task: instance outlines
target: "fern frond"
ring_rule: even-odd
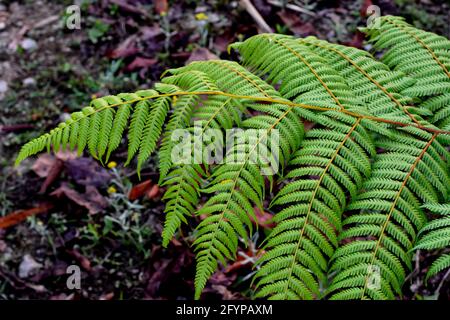
[[[160,185],[168,187],[162,199],[166,202],[164,212],[166,216],[162,234],[163,246],[167,247],[170,241],[175,233],[181,225],[182,222],[187,223],[186,217],[191,217],[199,201],[199,191],[203,182],[202,177],[206,175],[200,165],[196,164],[186,164],[175,167],[171,170],[166,180]]]
[[[399,132],[394,140],[379,140],[377,146],[383,149],[383,153],[377,155],[373,164],[372,176],[364,183],[362,193],[348,207],[349,215],[344,221],[345,229],[340,236],[342,245],[336,250],[330,271],[338,272],[328,290],[332,299],[340,299],[352,296],[360,299],[393,299],[395,295],[400,294],[406,272],[410,268],[411,260],[410,251],[419,231],[427,220],[420,206],[426,202],[436,202],[446,196],[448,190],[449,178],[443,155],[446,151],[437,140],[435,134],[426,133],[427,139],[419,139],[411,134]],[[351,288],[352,295],[347,294]]]
[[[381,116],[398,121],[407,122],[411,120],[417,124],[422,125],[420,116],[424,112],[412,105],[413,102],[411,98],[400,93],[414,84],[415,80],[398,71],[391,71],[388,66],[374,59],[368,52],[351,47],[331,43],[312,37],[297,40],[322,58],[326,59],[327,63],[340,73],[356,96],[360,97],[363,102],[365,102],[370,113],[376,116]]]
[[[62,147],[78,148],[78,153],[81,154],[87,145],[92,156],[101,160],[107,151],[107,157],[118,147],[127,123],[130,112],[139,113],[143,110],[138,108],[159,93],[154,90],[141,90],[131,94],[126,93],[115,96],[107,96],[93,100],[89,106],[84,108],[80,111],[72,113],[70,118],[48,133],[30,142],[23,146],[16,160],[16,166],[26,158],[40,152],[47,147],[48,152],[53,147],[53,151],[57,151]],[[133,131],[133,125],[130,125],[129,130]],[[117,112],[113,109],[119,108]]]
[[[444,118],[447,125],[449,121],[450,110],[448,106],[450,101],[450,41],[444,37],[418,29],[405,22],[403,18],[392,16],[384,16],[379,18],[380,25],[380,29],[370,28],[363,29],[369,36],[376,49],[385,51],[381,59],[386,64],[393,69],[413,77],[416,81],[415,85],[404,89],[403,93],[412,97],[419,97],[425,101],[418,106],[433,112],[440,111],[429,120],[433,123],[437,123],[441,127],[443,126],[442,121]],[[429,102],[427,98],[433,98]]]
[[[419,235],[420,237],[414,249],[415,250],[421,249],[428,250],[441,250],[450,248],[450,204],[438,204],[430,203],[423,206],[432,213],[442,215],[442,216],[428,222],[420,231]],[[450,254],[444,254],[437,258],[433,263],[427,273],[426,280],[440,272],[450,267]]]
[[[263,34],[249,38],[245,42],[233,44],[231,47],[239,51],[244,65],[257,70],[264,75],[268,75],[267,79],[271,84],[280,84],[279,91],[283,97],[302,103],[338,109],[350,109],[356,106],[360,106],[361,102],[352,92],[338,72],[328,65],[326,61],[308,48],[302,45],[294,37],[274,34]]]
[[[274,219],[278,224],[270,235],[267,245],[269,248],[258,263],[262,265],[257,275],[259,289],[257,296],[268,296],[274,299],[309,299],[321,297],[320,289],[325,283],[328,262],[338,244],[337,236],[341,228],[341,215],[346,205],[348,196],[354,196],[364,180],[370,173],[370,157],[376,153],[370,136],[363,127],[360,119],[340,117],[337,113],[332,121],[339,125],[332,129],[325,128],[309,130],[300,150],[295,153],[290,163],[293,167],[285,177],[290,182],[281,189],[270,205],[285,208],[275,215]]]
[[[361,50],[333,44],[311,37],[300,39],[285,35],[261,34],[231,46],[239,51],[243,63],[219,60],[193,62],[185,67],[168,70],[154,89],[99,98],[48,133],[24,145],[18,155],[16,163],[43,150],[77,149],[80,155],[85,149],[101,162],[108,161],[127,133],[128,139],[127,165],[136,159],[138,175],[153,152],[158,148],[160,179],[159,183],[167,189],[163,198],[166,203],[163,242],[165,247],[183,223],[195,214],[202,220],[193,233],[196,256],[195,298],[199,298],[209,278],[221,264],[234,259],[240,240],[245,244],[253,231],[254,207],[262,208],[267,200],[266,183],[273,187],[276,177],[280,186],[271,203],[277,225],[266,239],[265,253],[259,258],[256,275],[257,296],[273,299],[315,299],[327,296],[333,299],[393,299],[399,295],[415,249],[443,251],[428,271],[428,277],[450,266],[449,241],[450,205],[441,203],[448,201],[450,154],[446,146],[450,145],[450,40],[416,29],[399,18],[388,16],[380,18],[381,29],[366,29],[381,61]],[[227,134],[222,163],[214,162],[208,153],[216,142],[205,140],[211,128]],[[174,159],[183,146],[191,150],[191,159]],[[443,216],[428,223],[423,207],[434,213],[441,212]],[[189,140],[176,141],[180,129],[189,134]],[[312,122],[304,139],[303,120]]]
[[[207,175],[201,167],[192,160],[192,163],[172,165],[168,158],[173,150],[173,141],[164,143],[160,157],[162,170],[168,170],[168,174],[160,179],[163,185],[170,185],[163,199],[167,201],[165,209],[166,218],[163,233],[163,246],[167,246],[170,240],[183,222],[187,222],[186,218],[191,216],[195,211],[199,201],[199,195],[203,182]],[[190,130],[200,129],[198,135],[201,139],[203,135],[208,129],[229,129],[241,123],[241,116],[240,107],[236,107],[235,101],[228,97],[217,95],[213,95],[200,102],[197,96],[184,100],[181,97],[177,99],[177,103],[181,99],[183,103],[194,103],[190,106],[185,106],[193,113],[190,126],[194,120],[196,126],[200,122],[200,128],[192,127],[186,128]],[[188,87],[194,91],[216,91],[218,89],[213,80],[204,73],[199,71],[191,70],[163,79],[167,83],[173,83],[184,87]],[[195,151],[195,141],[191,141],[192,145],[192,155]],[[166,139],[173,139],[169,134],[169,130],[166,134]],[[175,130],[180,128],[174,126]]]
[[[213,194],[198,213],[200,215],[204,214],[208,216],[199,225],[197,238],[194,244],[197,255],[196,286],[196,298],[199,298],[207,280],[217,268],[217,260],[225,264],[227,259],[233,259],[237,250],[238,235],[247,241],[247,229],[251,231],[252,225],[249,216],[253,215],[253,204],[262,208],[262,200],[264,196],[264,180],[260,172],[261,168],[260,164],[251,162],[259,147],[272,147],[262,145],[274,130],[280,130],[280,163],[283,164],[298,147],[303,135],[303,126],[295,108],[284,105],[274,104],[270,108],[253,101],[242,102],[246,108],[262,113],[242,122],[242,127],[249,129],[260,129],[264,130],[263,137],[256,135],[251,131],[244,131],[244,143],[237,139],[227,152],[224,164],[216,167],[214,171],[210,182],[203,192],[209,194]],[[219,88],[238,95],[258,96],[281,99],[277,91],[265,82],[236,63],[220,61],[193,62],[186,67],[169,71],[173,74],[182,74],[193,70],[203,72],[213,79]],[[241,157],[237,164],[235,160],[236,156]]]

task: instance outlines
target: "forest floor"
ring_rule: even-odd
[[[174,1],[90,0],[78,1],[81,7],[81,29],[67,29],[68,16],[65,11],[72,1],[4,1],[0,3],[0,217],[15,213],[19,220],[29,216],[26,220],[0,231],[0,299],[189,299],[193,297],[194,260],[189,234],[186,230],[164,250],[161,245],[160,236],[163,220],[161,196],[165,192],[155,184],[158,179],[153,158],[143,172],[141,182],[132,168],[119,165],[126,159],[126,149],[119,150],[110,163],[104,167],[88,157],[78,157],[66,151],[55,156],[45,155],[26,160],[17,169],[12,165],[22,143],[47,131],[74,111],[87,104],[92,97],[128,92],[151,87],[165,69],[181,66],[192,60],[203,60],[215,57],[235,59],[227,53],[227,45],[258,33],[258,24],[237,1]],[[334,42],[361,47],[365,44],[356,27],[366,24],[365,9],[372,1],[286,1],[292,5],[284,10],[278,5],[283,1],[252,1],[260,14],[274,32],[303,36],[312,35]],[[380,6],[382,14],[402,15],[419,27],[450,37],[449,5],[444,1],[429,1],[380,0],[373,3]],[[204,299],[249,299],[253,294],[248,289],[255,253],[250,245],[248,251],[240,251],[240,261],[217,271],[205,289]],[[417,255],[414,270],[407,278],[405,299],[450,299],[450,281],[438,275],[425,285],[422,280],[431,259],[424,253]],[[80,266],[82,273],[82,290],[70,290],[67,286],[67,268],[70,264]]]

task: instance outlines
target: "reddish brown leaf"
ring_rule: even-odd
[[[109,0],[109,2],[115,4],[123,10],[127,12],[133,13],[136,14],[141,15],[147,18],[151,18],[151,17],[147,11],[143,8],[140,6],[136,6],[129,3],[125,0]]]
[[[147,180],[134,186],[133,187],[130,191],[130,192],[128,196],[129,200],[133,201],[144,196],[147,192],[149,192],[152,186],[152,182],[151,180]]]
[[[158,195],[159,197],[160,190],[158,185],[153,185],[148,191],[146,194],[149,199],[152,199],[157,197]]]
[[[80,263],[81,267],[87,271],[91,271],[91,263],[89,259],[88,259],[78,251],[74,249],[72,250],[66,250],[66,252],[72,256]]]
[[[175,246],[177,247],[181,247],[182,245],[182,243],[176,239],[174,238],[172,238],[170,242]]]
[[[96,214],[100,212],[109,205],[106,200],[98,191],[96,187],[92,186],[86,186],[85,194],[80,194],[80,193],[72,189],[66,185],[63,185],[50,194],[57,197],[65,196],[80,206],[84,207],[88,210],[90,214]]]
[[[15,125],[11,125],[7,126],[0,125],[0,132],[13,132],[22,131],[35,128],[34,127],[34,125],[28,124],[19,124]]]
[[[283,10],[277,13],[277,14],[286,26],[296,35],[303,37],[316,34],[316,30],[312,24],[308,22],[303,22],[298,14],[288,11]]]
[[[345,45],[361,49],[363,47],[363,43],[365,38],[365,34],[359,31],[357,31],[352,38],[351,41],[343,43],[345,44]]]
[[[191,54],[189,58],[186,62],[186,64],[188,64],[193,61],[198,61],[213,60],[220,59],[216,55],[212,53],[206,48],[196,48]]]
[[[108,54],[107,56],[112,59],[125,58],[134,55],[139,52],[139,50],[136,46],[135,43],[137,39],[137,35],[132,35],[125,40],[117,47]]]
[[[238,249],[238,252],[236,261],[230,265],[228,265],[225,271],[225,273],[229,273],[233,272],[242,268],[253,264],[263,253],[263,251],[257,251],[254,246],[252,242],[248,250],[244,252],[242,249]],[[253,258],[254,259],[249,259],[249,258]]]
[[[10,214],[4,217],[0,218],[0,229],[5,228],[7,228],[15,225],[21,222],[27,218],[34,215],[44,213],[48,211],[54,207],[51,203],[47,203],[31,209],[17,211]]]
[[[125,68],[127,72],[128,71],[133,71],[137,69],[141,69],[150,67],[157,63],[157,59],[153,59],[138,57],[137,57]]]
[[[82,158],[73,159],[65,162],[66,170],[69,175],[77,184],[86,186],[91,185],[96,187],[100,187],[104,186],[109,183],[112,178],[111,172],[107,170],[103,167],[96,161],[91,158],[86,158],[82,157]]]
[[[168,12],[168,4],[167,0],[154,0],[154,4],[156,13],[160,15]]]
[[[221,295],[223,300],[233,300],[242,299],[238,292],[230,292],[229,287],[236,281],[237,275],[235,274],[226,274],[220,271],[216,271],[211,277],[207,286],[204,290],[204,294],[212,293]]]
[[[372,0],[363,0],[362,5],[361,3],[360,13],[361,17],[367,17],[367,8],[373,4]]]
[[[261,210],[259,208],[255,207],[254,206],[254,210],[257,221],[255,222],[252,216],[251,219],[251,220],[256,223],[261,227],[269,229],[272,229],[275,225],[275,223],[271,220],[273,219],[273,215],[264,211],[262,213]]]
[[[143,40],[152,40],[163,33],[160,26],[157,24],[152,25],[154,26],[144,26],[140,28],[141,37],[139,37]]]
[[[61,301],[68,300],[74,300],[75,296],[74,292],[68,295],[64,293],[59,293],[61,294],[54,295],[49,298],[49,300],[57,300]]]
[[[114,292],[110,292],[105,294],[104,294],[99,297],[99,300],[112,300],[114,297]]]
[[[55,162],[55,158],[52,155],[48,154],[43,154],[38,157],[38,158],[34,163],[32,167],[32,169],[38,176],[43,178],[44,177],[48,176],[49,173]]]
[[[45,193],[48,188],[60,175],[64,166],[64,164],[62,160],[58,159],[56,159],[47,176],[44,182],[41,186],[39,193],[43,194],[44,193]]]

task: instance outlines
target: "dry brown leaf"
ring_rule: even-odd
[[[150,188],[146,194],[146,195],[149,199],[153,199],[158,197],[160,192],[159,193],[160,189],[159,186],[155,184]]]
[[[7,228],[15,225],[21,222],[27,218],[34,215],[44,213],[48,211],[54,207],[51,203],[47,203],[31,209],[26,210],[22,210],[14,212],[4,217],[0,218],[0,229],[5,228]]]
[[[134,71],[134,70],[147,68],[157,63],[157,59],[152,59],[154,58],[149,59],[149,58],[136,57],[125,69],[127,70],[125,71]]]
[[[129,200],[133,201],[138,199],[142,197],[148,192],[150,191],[152,186],[152,182],[151,180],[147,180],[134,186],[133,187],[130,191],[129,195],[128,196]]]
[[[80,263],[81,267],[87,271],[91,271],[92,269],[90,260],[88,259],[78,251],[75,249],[71,250],[66,250],[66,252],[72,256]]]
[[[80,206],[84,207],[88,210],[90,214],[96,214],[100,212],[108,206],[108,202],[99,192],[96,187],[92,186],[86,186],[86,190],[84,194],[78,192],[63,184],[63,185],[50,194],[57,197],[65,196]]]
[[[257,221],[255,222],[253,218],[253,217],[250,216],[251,220],[256,223],[261,227],[269,229],[272,229],[275,225],[275,223],[271,220],[273,219],[273,215],[264,211],[260,212],[262,211],[257,207],[254,207],[254,210]]]
[[[119,44],[115,49],[111,51],[108,55],[109,58],[114,59],[125,58],[134,55],[139,52],[139,50],[136,46],[137,35],[132,35]]]
[[[193,61],[198,61],[213,60],[220,59],[216,55],[211,52],[206,48],[197,48],[192,52],[190,56],[186,62],[186,65]]]

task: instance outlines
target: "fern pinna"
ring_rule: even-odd
[[[271,212],[276,225],[260,246],[261,250],[252,287],[256,297],[275,299],[392,299],[402,296],[402,288],[410,269],[415,250],[434,250],[441,254],[429,270],[428,278],[450,266],[448,251],[450,241],[448,209],[450,121],[450,40],[415,28],[399,17],[387,16],[379,18],[380,29],[363,29],[381,60],[377,60],[368,52],[310,37],[300,39],[285,35],[262,34],[229,46],[241,55],[241,63],[222,60],[194,62],[182,68],[168,70],[155,88],[99,98],[48,133],[26,144],[17,156],[17,164],[26,158],[43,150],[77,149],[80,155],[84,149],[103,163],[108,160],[127,132],[128,152],[127,164],[135,160],[139,173],[153,152],[158,149],[160,185],[167,187],[164,197],[166,218],[162,238],[163,245],[167,247],[183,223],[200,221],[193,233],[197,264],[195,279],[195,298],[199,298],[209,278],[219,266],[235,259],[238,247],[247,244],[254,230],[254,207]],[[223,156],[223,161],[214,162],[201,152],[199,161],[172,162],[172,153],[180,151],[174,137],[181,128],[192,134],[187,139],[204,135],[212,128],[224,133],[235,128],[244,129],[246,143],[234,138]],[[265,158],[278,167],[269,175],[261,173],[266,163],[254,160],[259,149],[270,150]],[[279,139],[276,155],[271,148],[276,145],[266,138],[276,134]],[[188,140],[188,151],[194,151],[196,142]],[[201,146],[207,148],[211,142],[200,140]],[[241,157],[241,162],[228,161],[237,155]],[[305,130],[304,120],[310,123]]]

